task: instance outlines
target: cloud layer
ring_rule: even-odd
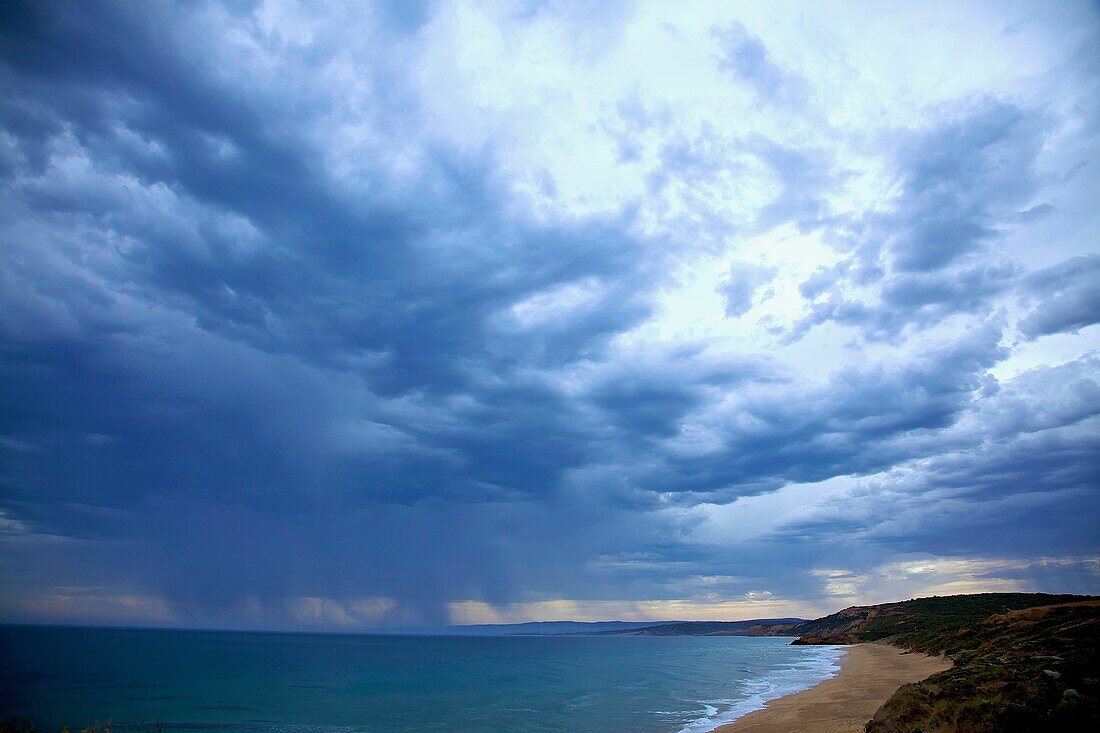
[[[641,2],[599,12],[555,4],[305,5],[268,1],[245,4],[16,3],[0,29],[1,120],[0,434],[0,617],[9,620],[124,622],[276,628],[362,627],[557,616],[647,618],[782,616],[942,589],[1100,590],[1098,263],[1098,14],[1093,6],[1068,4],[1040,18],[1024,6],[748,8],[690,9]]]

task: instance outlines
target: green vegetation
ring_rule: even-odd
[[[789,618],[765,619],[731,622],[704,621],[667,623],[632,629],[622,629],[600,632],[607,635],[683,635],[704,636],[727,635],[752,636],[798,636],[797,644],[844,644],[886,640],[906,648],[936,654],[951,652],[949,635],[996,614],[1034,607],[1088,600],[1088,596],[1029,593],[991,593],[984,594],[927,597],[894,603],[854,607],[811,621]]]
[[[930,597],[872,606],[851,607],[822,618],[793,625],[787,632],[801,637],[797,643],[804,644],[858,643],[884,640],[907,649],[934,654],[951,653],[957,650],[953,636],[959,631],[980,623],[992,615],[1036,607],[1090,600],[1088,596],[1042,594],[1038,593],[988,593],[980,594]]]
[[[819,619],[802,622],[781,619],[746,622],[695,622],[668,624],[626,632],[647,635],[752,635],[799,636],[794,644],[840,644],[882,641],[911,651],[950,656],[955,667],[916,684],[903,686],[887,701],[866,726],[867,733],[1024,733],[1100,731],[1100,598],[1084,596],[1012,593],[933,597],[873,606],[852,607]]]
[[[912,648],[947,651],[957,666],[916,684],[903,686],[880,710],[866,728],[868,733],[932,733],[938,731],[958,731],[969,733],[1096,730],[1100,717],[1100,600],[1031,608],[992,616],[977,624],[955,630],[943,629],[937,636],[920,635]]]

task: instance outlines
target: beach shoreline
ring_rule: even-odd
[[[901,685],[919,681],[951,667],[950,661],[945,658],[907,652],[885,644],[865,643],[848,646],[837,675],[808,689],[769,701],[764,708],[715,729],[716,733],[862,733],[866,724],[878,709]]]

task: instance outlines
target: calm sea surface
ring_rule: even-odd
[[[648,732],[705,731],[758,707],[766,700],[807,687],[835,674],[842,651],[834,647],[790,647],[788,639],[722,637],[451,637],[241,633],[148,630],[0,627],[0,714],[32,718],[46,731],[111,721],[115,732],[160,724],[165,731],[229,731],[281,733],[384,731],[491,731]]]

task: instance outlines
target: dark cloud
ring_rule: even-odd
[[[804,80],[785,71],[772,60],[768,50],[760,38],[752,34],[740,22],[735,22],[712,30],[719,43],[722,53],[720,66],[751,87],[762,101],[779,105],[798,105],[803,103],[807,95],[807,86]]]
[[[745,158],[751,159],[770,173],[778,189],[768,204],[760,208],[749,221],[736,221],[734,216],[708,210],[678,223],[698,239],[707,242],[724,242],[723,237],[735,232],[745,235],[767,231],[781,224],[791,223],[801,231],[810,231],[822,225],[825,207],[825,191],[836,178],[832,157],[827,151],[811,148],[803,149],[784,146],[762,135],[731,137],[718,130],[704,129],[698,135],[673,139],[662,147],[660,168],[647,177],[647,189],[651,195],[659,195],[678,185],[685,187],[689,198],[695,187],[705,186],[725,174],[736,178],[746,175]]]
[[[1025,283],[1025,292],[1029,300],[1035,300],[1038,304],[1020,322],[1020,330],[1025,338],[1034,339],[1047,334],[1076,331],[1100,321],[1100,256],[1089,255],[1072,258],[1056,265],[1035,272],[1028,276]]]
[[[1017,279],[1019,268],[1008,262],[953,269],[947,273],[917,273],[887,276],[881,283],[879,293],[880,301],[868,303],[857,299],[846,299],[835,290],[832,296],[813,305],[810,314],[799,322],[789,338],[800,338],[813,326],[831,322],[857,328],[868,341],[896,341],[909,329],[924,329],[941,323],[949,317],[961,314],[989,315],[998,297],[1010,291]],[[816,299],[819,293],[832,286],[837,273],[836,269],[820,271],[800,286],[801,293]]]
[[[777,275],[777,268],[736,262],[731,266],[728,277],[720,284],[718,291],[726,299],[726,314],[730,317],[739,317],[751,309],[755,293]]]
[[[509,512],[478,508],[485,502],[521,502],[548,495],[563,472],[590,458],[579,408],[530,371],[599,355],[607,339],[647,314],[641,246],[616,220],[552,229],[508,219],[501,210],[507,197],[492,190],[492,160],[436,157],[413,196],[363,196],[339,186],[322,167],[303,130],[320,110],[226,87],[190,55],[202,38],[179,39],[166,30],[192,19],[136,15],[117,6],[24,6],[9,19],[4,71],[17,154],[4,182],[6,226],[3,432],[36,451],[5,451],[5,505],[39,531],[90,540],[144,543],[159,560],[140,580],[192,614],[216,616],[215,606],[251,594],[270,600],[286,594],[392,594],[439,621],[443,601],[461,597],[501,598],[503,566],[485,553]],[[521,328],[501,317],[513,304],[576,282],[595,283],[586,316]],[[439,561],[441,545],[456,547],[452,560]],[[110,36],[131,38],[131,44],[104,44]],[[326,570],[305,574],[310,560]]]
[[[964,115],[901,144],[896,155],[900,188],[893,213],[857,219],[841,218],[825,223],[827,232],[839,248],[852,253],[837,266],[819,270],[801,286],[802,295],[812,301],[809,314],[798,322],[787,338],[796,341],[817,325],[832,322],[853,327],[869,341],[897,341],[911,331],[929,328],[959,314],[986,316],[997,307],[998,298],[1014,287],[1021,269],[1009,260],[993,255],[989,247],[1018,220],[1018,208],[1038,189],[1033,165],[1043,136],[1039,119],[1010,104],[989,100],[967,107]],[[874,288],[872,298],[851,296],[852,288]]]
[[[1100,466],[1100,385],[1096,380],[1096,360],[1084,359],[1056,367],[1041,368],[1024,374],[975,405],[972,413],[941,435],[939,454],[922,463],[920,471],[900,471],[813,509],[783,529],[783,536],[807,538],[829,535],[841,542],[854,537],[908,552],[922,552],[945,556],[973,556],[991,552],[1021,558],[1089,553],[1096,536],[1088,526],[1099,505],[1093,481]],[[1065,532],[1049,532],[1044,528],[1061,527]]]
[[[922,456],[927,449],[920,437],[950,426],[964,413],[981,384],[980,376],[1006,353],[1000,345],[1001,331],[996,323],[990,323],[964,339],[895,368],[849,368],[838,372],[825,384],[809,389],[797,384],[767,390],[758,397],[745,398],[731,410],[720,427],[722,444],[719,450],[682,457],[670,455],[663,470],[654,471],[646,480],[653,489],[668,492],[700,492],[731,498],[776,488],[787,482],[814,482],[838,475],[874,473],[899,462]]]
[[[958,259],[980,248],[995,236],[1007,213],[1028,199],[1035,192],[1034,160],[1042,141],[1042,129],[1038,121],[1013,105],[988,101],[962,118],[921,136],[902,149],[898,158],[905,175],[899,208],[905,223],[888,244],[887,257],[896,272],[923,272],[940,270]]]
[[[996,384],[987,371],[1006,357],[998,299],[1016,293],[1031,310],[1020,323],[1025,337],[1083,328],[1095,312],[1095,258],[1079,258],[1033,273],[991,250],[1037,186],[1030,172],[1041,131],[1032,115],[1010,104],[977,102],[969,114],[897,144],[900,193],[892,213],[843,218],[829,212],[827,189],[842,177],[830,152],[704,129],[660,147],[662,169],[648,180],[651,195],[738,173],[746,155],[769,172],[776,193],[747,223],[684,214],[682,231],[654,236],[631,206],[609,215],[538,219],[516,204],[495,144],[460,150],[428,136],[404,62],[431,8],[397,2],[371,14],[358,81],[370,89],[369,102],[348,112],[327,75],[343,41],[326,25],[310,43],[264,37],[249,6],[20,3],[9,7],[0,26],[0,114],[6,134],[0,150],[0,581],[13,599],[1,612],[60,595],[155,597],[181,622],[196,625],[294,626],[296,599],[330,599],[369,610],[356,624],[444,622],[448,601],[472,599],[496,603],[558,597],[647,599],[710,592],[739,595],[763,585],[804,598],[814,593],[815,542],[829,532],[856,537],[853,553],[875,557],[875,544],[980,553],[997,546],[1035,495],[1051,526],[1027,528],[1029,546],[1085,552],[1096,545],[1086,521],[1095,517],[1095,364]],[[843,256],[800,288],[813,305],[797,334],[829,321],[855,327],[868,341],[901,342],[904,335],[964,315],[957,338],[892,359],[871,351],[812,381],[774,353],[712,349],[707,337],[640,348],[636,329],[656,313],[683,252],[725,252],[731,239],[788,224],[805,233],[821,231]],[[878,492],[914,519],[906,532],[879,530],[890,518],[868,497],[854,517],[825,511],[734,553],[689,539],[709,505],[842,476],[874,476],[927,464],[928,475]],[[771,104],[805,104],[806,84],[777,67],[759,40],[737,24],[720,32],[728,68]],[[769,266],[734,263],[720,289],[729,317],[742,316],[779,273]],[[913,506],[942,489],[957,506],[990,506],[988,530],[951,541],[950,527],[971,526],[964,517],[940,529]],[[369,130],[351,153],[331,139],[350,122]],[[231,25],[257,44],[238,58],[222,34]],[[667,112],[637,105],[638,129],[667,122]]]

